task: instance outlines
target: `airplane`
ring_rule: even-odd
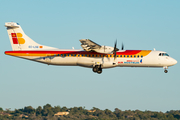
[[[124,46],[123,44],[121,50],[120,50],[116,47],[117,45],[117,39],[114,46],[115,47],[106,46],[102,46],[96,43],[89,39],[82,39],[80,40],[82,49],[59,49],[39,44],[34,41],[26,35],[19,24],[14,22],[7,22],[6,21],[5,26],[7,29],[8,34],[12,48],[12,51],[5,51],[5,54],[8,55],[17,57],[42,63],[50,65],[67,66],[78,66],[90,68],[96,73],[101,74],[103,69],[117,67],[161,67],[163,68],[165,73],[169,72],[167,71],[168,67],[174,65],[178,62],[176,60],[169,56],[166,52],[153,50],[124,50]]]

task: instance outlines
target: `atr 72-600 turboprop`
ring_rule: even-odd
[[[21,27],[18,23],[12,22],[8,22],[4,24],[7,29],[8,35],[10,40],[13,51],[5,51],[5,54],[8,55],[26,59],[50,65],[69,66],[80,66],[85,67],[92,68],[93,72],[98,73],[98,74],[102,73],[102,69],[108,68],[119,67],[160,67],[164,68],[164,72],[167,73],[167,68],[176,64],[177,62],[176,60],[170,57],[169,56],[166,52],[153,50],[155,51],[147,50],[124,50],[123,44],[121,50],[119,50],[116,46],[117,42],[116,41],[114,47],[104,46],[99,45],[89,39],[82,39],[80,40],[82,49],[81,50],[69,49],[59,49],[52,47],[41,45],[35,42],[24,33]]]

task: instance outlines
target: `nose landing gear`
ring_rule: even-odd
[[[103,73],[102,72],[102,70],[101,65],[95,65],[92,70],[94,70],[92,71],[96,73],[97,72],[99,74]]]
[[[162,68],[166,69],[163,71],[166,73],[168,73],[167,67],[168,68],[167,66]]]
[[[167,71],[169,70],[164,70],[165,73],[169,72]]]

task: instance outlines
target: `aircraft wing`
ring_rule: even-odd
[[[80,42],[82,43],[81,46],[85,51],[93,51],[99,53],[110,54],[114,53],[114,47],[106,46],[102,46],[88,39],[81,39]],[[115,45],[115,50],[117,51],[120,50],[116,48],[116,47]]]
[[[86,51],[96,51],[101,48],[101,46],[94,42],[88,39],[82,39],[79,41],[83,44],[81,44],[82,48]]]

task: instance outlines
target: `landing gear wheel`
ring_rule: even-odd
[[[165,73],[169,72],[167,71],[169,70],[164,70]]]
[[[93,72],[97,72],[98,70],[98,68],[97,67],[93,67]]]
[[[99,68],[97,72],[99,74],[103,73],[102,72],[102,68]]]

